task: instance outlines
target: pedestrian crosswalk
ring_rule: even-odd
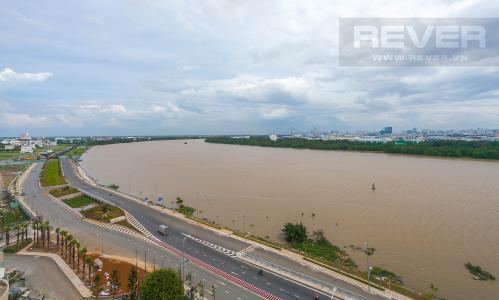
[[[249,253],[257,249],[258,247],[258,245],[252,245],[244,249],[237,253],[238,255],[239,256]]]
[[[186,234],[183,233],[184,236],[190,239],[200,243],[216,251],[224,254],[231,257],[236,258],[238,257],[238,253],[234,251],[217,245],[207,241],[194,237],[190,235]]]

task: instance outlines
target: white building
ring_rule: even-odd
[[[273,141],[277,141],[278,137],[276,134],[271,134],[270,136],[269,134],[269,139]]]
[[[17,147],[21,146],[21,141],[17,140],[11,140],[10,142],[10,146],[11,145],[15,147]]]
[[[34,149],[33,145],[22,145],[21,148],[20,153],[33,153],[34,151]]]
[[[4,150],[14,150],[15,147],[13,145],[7,144],[9,145],[5,145]]]
[[[20,135],[20,140],[23,141],[30,141],[31,139],[31,138],[28,132],[24,133]]]

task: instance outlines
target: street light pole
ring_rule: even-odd
[[[370,279],[371,271],[372,267],[369,267],[368,270],[368,293],[371,294],[370,289]]]
[[[332,291],[332,292],[330,300],[334,300],[334,296],[337,290],[337,287],[334,287]]]
[[[243,224],[244,240],[245,246],[247,245],[247,241],[246,226],[246,215],[244,214],[240,215],[243,217]]]
[[[369,258],[368,241],[366,241],[364,242],[365,246],[366,261],[366,265],[368,269],[369,267]]]

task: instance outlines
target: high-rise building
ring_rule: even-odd
[[[380,135],[391,135],[392,133],[392,127],[384,127],[383,129],[379,131]]]

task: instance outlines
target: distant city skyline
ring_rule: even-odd
[[[405,17],[498,17],[499,3],[485,0],[470,1],[460,0],[444,4],[436,0],[419,0],[408,2],[388,0],[334,2],[289,0],[271,1],[203,2],[188,6],[182,1],[103,1],[91,0],[82,2],[48,1],[14,1],[3,3],[0,18],[0,136],[16,136],[26,131],[34,135],[133,135],[250,134],[285,133],[294,128],[298,131],[305,131],[315,127],[332,130],[377,131],[384,127],[450,129],[475,128],[499,128],[499,67],[420,67],[364,68],[338,67],[338,18],[347,16],[400,18]]]

